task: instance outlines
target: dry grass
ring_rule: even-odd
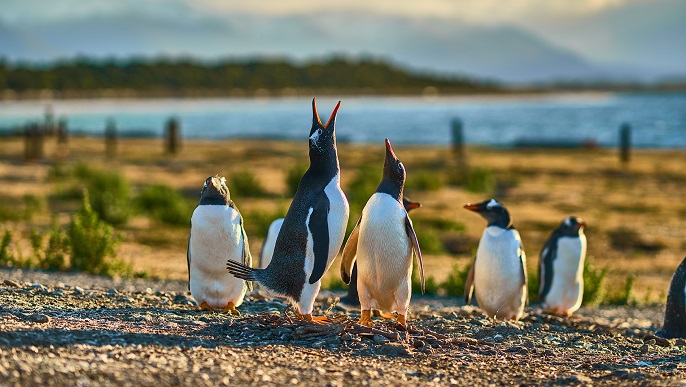
[[[461,208],[464,203],[482,200],[494,194],[507,205],[523,238],[531,270],[536,270],[541,247],[552,229],[567,215],[575,214],[584,218],[588,225],[589,257],[597,267],[609,266],[610,271],[609,286],[621,286],[627,274],[636,273],[636,293],[640,299],[650,289],[655,300],[667,289],[670,277],[686,251],[686,151],[636,150],[628,168],[622,168],[616,150],[607,149],[549,150],[502,150],[471,148],[467,150],[469,166],[488,169],[498,183],[495,193],[470,193],[459,187],[447,185],[431,192],[408,188],[407,193],[412,199],[422,201],[423,207],[412,215],[418,218],[437,219],[464,224],[465,230],[440,231],[444,235],[459,234],[477,241],[485,225],[483,219]],[[110,159],[104,155],[104,139],[72,138],[68,151],[57,149],[54,139],[47,140],[44,162],[28,163],[23,162],[23,141],[17,138],[3,138],[0,153],[0,194],[8,206],[20,202],[25,194],[47,197],[60,182],[47,179],[49,169],[58,159],[67,166],[85,160],[90,166],[119,170],[132,184],[135,190],[147,184],[166,184],[190,198],[197,198],[204,179],[217,173],[225,176],[249,170],[266,190],[267,198],[233,198],[250,223],[249,213],[256,211],[275,213],[288,207],[290,198],[286,197],[286,174],[295,164],[307,162],[307,142],[261,141],[188,141],[177,156],[164,155],[162,140],[140,139],[120,139],[118,158]],[[181,227],[162,226],[142,217],[134,217],[121,231],[125,239],[119,250],[119,256],[132,263],[135,268],[159,277],[186,278],[185,246],[188,230]],[[398,147],[396,153],[406,166],[409,177],[415,171],[431,171],[445,179],[454,167],[448,147]],[[339,144],[344,190],[362,165],[382,165],[384,144],[370,145]],[[29,221],[7,221],[4,226],[25,237],[31,227],[48,227],[51,221],[50,212],[58,212],[58,221],[67,222],[70,206],[47,200],[50,211],[39,212]],[[425,257],[427,273],[440,281],[444,280],[454,262],[465,263],[472,258],[466,253],[456,256],[445,254]],[[249,235],[254,257],[259,256],[263,235]],[[338,276],[337,261],[326,277]],[[642,244],[659,248],[640,248]]]

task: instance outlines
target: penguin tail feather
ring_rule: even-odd
[[[256,281],[255,275],[258,270],[250,267],[238,262],[231,260],[227,260],[227,270],[233,275],[237,278],[242,279],[248,281]]]

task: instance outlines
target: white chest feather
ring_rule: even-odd
[[[525,287],[522,282],[522,264],[526,268],[525,256],[523,251],[519,234],[516,230],[490,226],[484,230],[478,247],[474,273],[474,284],[476,297],[480,307],[486,311],[489,315],[508,316],[520,315],[526,298]],[[521,254],[523,263],[520,259]]]
[[[580,307],[583,294],[583,269],[586,252],[586,239],[583,234],[578,237],[562,237],[558,239],[557,250],[557,255],[553,262],[553,275],[550,289],[546,297],[545,308],[554,309],[560,312],[573,312]]]
[[[192,224],[189,245],[189,252],[191,257],[190,268],[190,283],[191,293],[198,303],[204,301],[214,308],[223,308],[230,300],[237,306],[242,300],[245,290],[245,281],[236,278],[225,269],[227,259],[243,262],[243,243],[240,222],[240,216],[238,212],[227,206],[210,205],[203,205],[196,208],[191,219]]]

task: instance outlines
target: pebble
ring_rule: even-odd
[[[20,287],[21,285],[16,281],[9,279],[8,279],[4,281],[4,284],[11,287]]]
[[[41,324],[50,322],[50,317],[44,314],[37,313],[35,314],[29,315],[27,318],[28,321],[35,323],[39,323]]]
[[[84,293],[84,289],[78,286],[74,286],[73,290],[75,295],[76,294],[79,295]]]
[[[111,288],[107,290],[107,295],[111,297],[115,296],[118,292],[116,289],[112,288]]]
[[[378,349],[377,353],[382,353],[387,356],[394,357],[411,357],[412,353],[409,348],[402,344],[398,343],[388,343],[383,345]],[[428,347],[423,349],[429,349]]]

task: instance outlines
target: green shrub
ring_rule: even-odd
[[[477,168],[470,168],[467,172],[463,184],[465,189],[470,192],[477,193],[489,193],[494,191],[495,185],[495,180],[492,173],[489,169],[476,167]]]
[[[435,191],[441,189],[445,184],[444,178],[441,174],[434,172],[423,171],[419,171],[407,176],[406,187],[410,189],[425,191]]]
[[[287,211],[283,209],[279,209],[273,212],[263,211],[259,210],[242,213],[244,221],[244,226],[248,235],[253,235],[262,238],[266,237],[267,232],[272,222],[278,218],[284,217]]]
[[[15,261],[15,256],[10,250],[10,246],[12,242],[12,234],[11,230],[7,229],[3,235],[2,239],[0,242],[0,265],[5,266],[12,266]]]
[[[438,232],[434,229],[430,227],[426,227],[419,221],[413,221],[414,228],[416,231],[419,244],[421,251],[426,254],[440,254],[445,252],[443,242]]]
[[[120,264],[116,261],[116,249],[119,239],[114,233],[112,226],[100,220],[96,212],[91,209],[88,191],[84,190],[82,207],[77,213],[73,215],[68,228],[68,234],[71,253],[71,268],[93,274],[112,275],[121,270]],[[109,263],[108,258],[114,260]]]
[[[540,280],[539,276],[538,267],[533,270],[527,270],[527,288],[528,292],[529,302],[538,302],[538,294],[540,286]]]
[[[230,177],[228,186],[232,196],[235,195],[239,197],[256,197],[265,196],[266,191],[251,171],[242,171],[232,174]]]
[[[340,277],[336,275],[337,276],[331,276],[323,287],[324,289],[331,290],[346,290],[348,286],[343,281]]]
[[[360,213],[371,196],[375,191],[381,180],[382,175],[381,168],[369,166],[365,165],[358,169],[354,179],[352,180],[347,188],[346,195],[351,208],[351,214],[353,211]],[[352,221],[357,223],[359,216]]]
[[[446,280],[439,286],[444,289],[447,295],[452,296],[456,296],[463,297],[467,278],[469,271],[471,268],[471,264],[469,264],[462,266],[456,263],[452,267],[451,271],[448,276]]]
[[[70,242],[67,235],[55,224],[54,224],[49,233],[48,238],[48,245],[45,250],[39,265],[43,270],[67,270],[67,257],[69,253],[69,246]]]
[[[93,209],[101,219],[113,225],[120,225],[127,222],[132,213],[130,194],[130,186],[127,180],[121,174],[114,172],[96,171],[88,178],[87,187],[90,197],[90,203]]]
[[[287,171],[286,179],[287,193],[288,197],[293,197],[297,190],[300,180],[308,168],[308,165],[303,163],[297,163],[293,167]]]
[[[415,257],[415,264],[413,264],[412,277],[412,293],[417,294],[421,294],[421,284],[418,267],[419,266]],[[439,287],[434,277],[432,276],[426,276],[425,272],[425,295],[436,295],[439,289]]]
[[[584,262],[583,275],[584,287],[584,291],[582,303],[583,305],[592,306],[601,304],[605,298],[607,293],[605,286],[606,277],[608,272],[608,268],[596,269],[587,258]]]
[[[635,297],[633,288],[635,280],[635,276],[633,274],[629,274],[626,278],[624,285],[620,288],[612,292],[610,292],[604,301],[604,304],[609,305],[635,305],[637,301]]]
[[[165,185],[151,185],[144,188],[136,198],[136,204],[141,212],[147,214],[153,219],[167,224],[183,226],[188,226],[193,211],[193,207],[184,196],[175,190]]]
[[[23,219],[28,220],[32,219],[35,214],[41,210],[44,206],[44,199],[38,196],[29,194],[23,196],[24,212]]]

